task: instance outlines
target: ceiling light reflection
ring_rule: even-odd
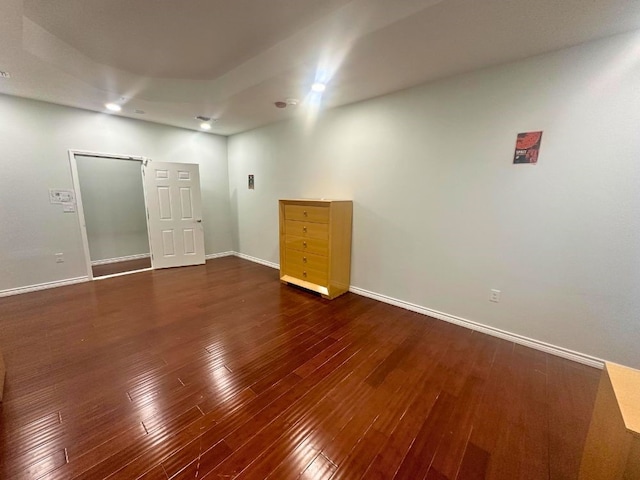
[[[231,387],[236,383],[229,369],[224,365],[220,366],[216,366],[210,370],[208,383],[211,391],[223,396],[233,391]]]
[[[317,82],[311,85],[311,87],[312,91],[320,93],[324,92],[326,89],[326,85],[323,83]]]

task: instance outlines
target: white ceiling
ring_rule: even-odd
[[[0,70],[11,72],[11,79],[0,79],[0,92],[102,112],[106,102],[120,101],[124,107],[120,115],[197,130],[196,114],[217,117],[211,133],[233,134],[306,112],[309,89],[315,78],[329,83],[322,100],[323,109],[347,104],[450,75],[532,56],[595,39],[640,28],[640,2],[633,0],[184,0],[176,3],[153,0],[2,0],[0,7]],[[277,110],[272,103],[292,97],[307,101],[297,107]],[[146,111],[144,115],[134,114],[135,109]]]

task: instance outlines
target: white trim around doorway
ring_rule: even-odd
[[[141,161],[143,164],[151,159],[141,156],[115,154],[75,149],[69,149],[68,153],[77,209],[77,216],[81,232],[87,275],[88,280],[94,280],[92,268],[86,224],[77,166],[76,155],[124,160]]]

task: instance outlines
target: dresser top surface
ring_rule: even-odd
[[[311,202],[318,203],[324,203],[347,202],[352,202],[352,200],[338,199],[316,198],[294,198],[292,199],[280,199],[279,202],[294,202],[307,203]]]
[[[626,427],[629,432],[640,437],[640,371],[613,363],[606,362],[606,368]]]

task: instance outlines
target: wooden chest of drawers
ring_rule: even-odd
[[[294,284],[321,294],[325,298],[332,299],[348,291],[350,282],[352,211],[352,202],[339,200],[279,200],[280,220],[280,277],[282,282]]]

